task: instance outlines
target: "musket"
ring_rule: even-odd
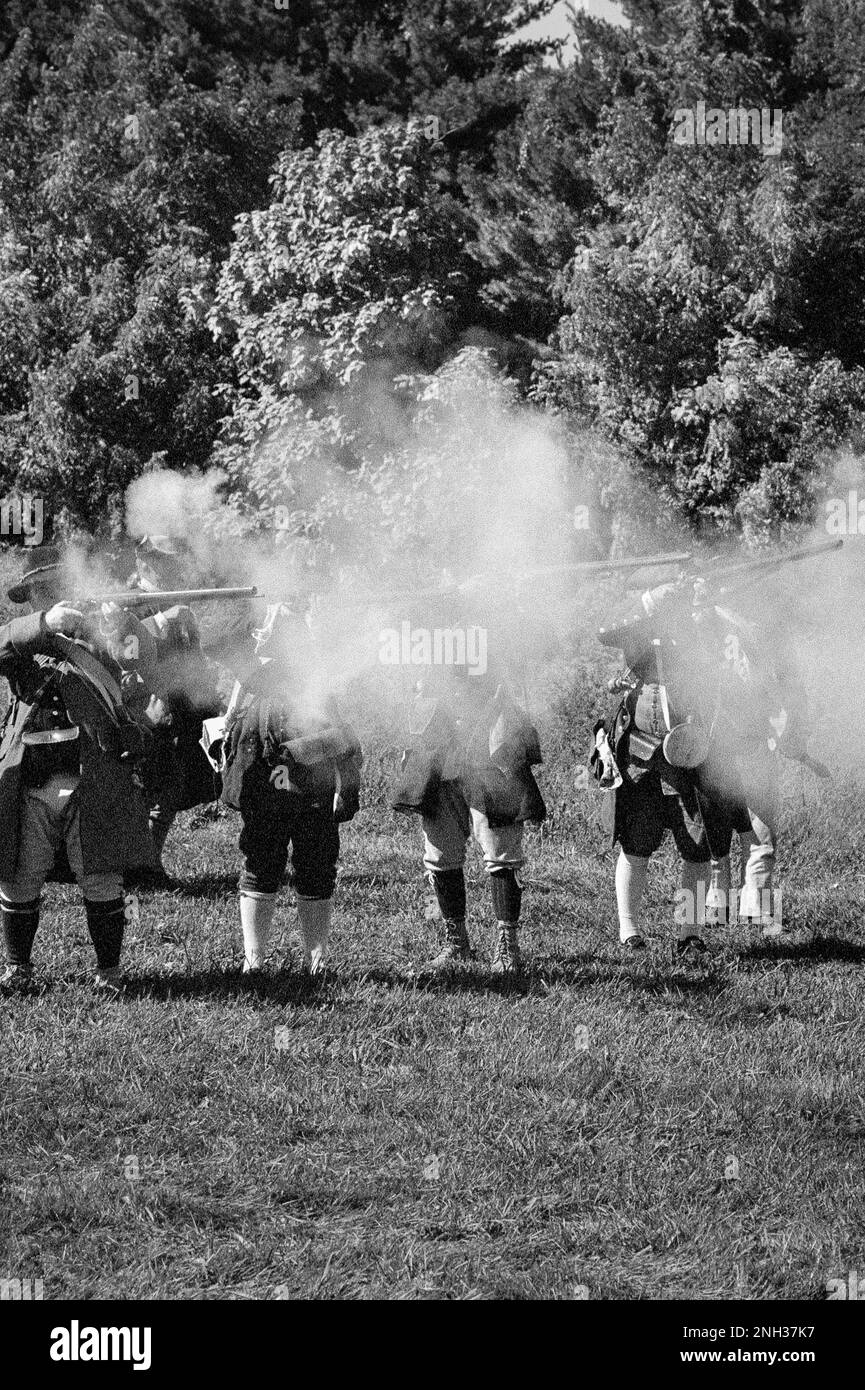
[[[683,564],[692,558],[691,552],[675,552],[624,559],[585,561],[555,566],[537,567],[510,573],[505,578],[499,573],[485,572],[461,581],[418,590],[390,591],[362,594],[347,600],[337,600],[335,607],[348,608],[404,603],[420,599],[467,594],[484,584],[500,587],[505,583],[518,583],[525,580],[563,574],[595,573],[638,570],[644,568]]]
[[[710,605],[787,563],[803,561],[840,548],[843,543],[840,538],[833,538],[726,566],[714,571],[709,568],[711,561],[681,572],[678,578],[658,591],[659,599],[674,598],[691,606],[702,604]],[[604,645],[625,650],[643,629],[647,614],[645,595],[641,611],[599,631],[598,638]],[[697,596],[693,591],[699,581],[705,586],[704,592]],[[627,646],[620,639],[624,633],[627,638]]]
[[[570,573],[593,573],[626,571],[652,567],[659,567],[684,563],[692,559],[691,552],[672,552],[639,557],[632,557],[616,560],[602,560],[575,562],[557,566],[536,567],[516,572],[513,577],[517,581],[524,579]],[[461,588],[480,582],[500,582],[499,577],[491,574],[482,574],[471,580],[465,581]]]
[[[702,565],[699,572],[686,572],[682,577],[682,583],[692,583],[697,579],[703,578],[711,586],[713,599],[740,587],[750,579],[779,568],[786,563],[803,561],[825,553],[840,549],[844,543],[839,537],[797,547],[772,555],[759,557],[724,567],[717,571],[707,573],[706,564]],[[726,581],[741,575],[740,582],[730,585]]]
[[[132,609],[151,606],[163,609],[178,605],[209,601],[224,601],[257,596],[259,591],[255,586],[242,587],[210,588],[164,591],[130,590],[93,595],[74,601],[74,606],[86,609],[98,608],[105,604],[110,604],[123,609]]]

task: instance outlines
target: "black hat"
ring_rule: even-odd
[[[60,551],[55,546],[41,546],[36,557],[40,563],[25,571],[20,580],[6,591],[9,600],[14,603],[28,603],[33,585],[59,576],[61,571]]]

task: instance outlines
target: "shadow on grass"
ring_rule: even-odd
[[[694,997],[720,995],[729,985],[729,964],[733,961],[757,968],[783,960],[806,964],[843,960],[858,964],[865,960],[865,945],[840,938],[823,937],[803,946],[758,945],[728,952],[726,960],[715,956],[702,967],[690,969],[656,954],[637,960],[587,954],[530,962],[522,977],[503,976],[476,964],[462,967],[437,975],[423,975],[408,962],[339,968],[318,979],[288,969],[268,971],[257,977],[243,976],[237,968],[194,970],[187,974],[151,972],[129,978],[127,995],[165,1000],[206,997],[286,1006],[329,1007],[347,992],[365,984],[427,994],[515,997],[542,996],[555,987],[583,991],[601,985],[620,984],[647,995],[663,995],[673,991]]]
[[[274,973],[252,978],[242,975],[239,970],[213,968],[175,974],[166,974],[155,972],[136,975],[127,981],[127,995],[132,998],[158,999],[168,1002],[178,999],[203,998],[273,1002],[304,992],[309,999],[321,989],[305,977]]]
[[[459,969],[440,976],[409,978],[405,983],[421,991],[432,993],[516,995],[544,996],[550,989],[564,987],[575,991],[585,991],[604,984],[629,984],[634,990],[650,994],[664,994],[674,990],[695,995],[710,995],[722,992],[728,984],[725,972],[713,964],[696,971],[686,969],[679,965],[650,959],[643,963],[582,955],[529,964],[522,977],[516,978],[498,975],[477,966]]]
[[[710,997],[728,987],[727,973],[713,965],[695,972],[664,962],[632,963],[586,956],[530,964],[521,976],[504,976],[478,965],[462,967],[436,975],[423,975],[409,963],[339,968],[318,979],[290,969],[273,970],[252,977],[242,975],[237,968],[195,970],[185,973],[148,972],[128,979],[127,996],[163,1000],[206,998],[288,1006],[328,1007],[359,986],[371,984],[387,989],[426,994],[512,997],[543,996],[551,989],[565,987],[579,992],[604,984],[626,984],[638,992],[661,995],[673,991]]]
[[[170,877],[165,885],[149,885],[145,882],[135,888],[140,897],[157,891],[187,897],[204,898],[223,897],[230,893],[236,893],[237,889],[239,871],[235,869],[231,872],[209,872],[182,878]]]
[[[811,962],[834,961],[865,962],[865,945],[846,938],[827,935],[815,937],[811,942],[799,944],[775,944],[763,941],[739,948],[738,955],[740,963],[764,963],[776,961],[785,961],[806,964]]]
[[[727,987],[726,972],[713,959],[697,969],[689,969],[677,962],[649,955],[644,959],[616,959],[593,957],[586,957],[583,964],[571,958],[551,961],[533,973],[545,986],[592,987],[602,984],[628,984],[636,991],[648,994],[663,994],[675,989],[694,995],[719,993]]]
[[[299,972],[273,970],[253,977],[245,976],[237,969],[208,969],[175,974],[151,972],[129,977],[127,984],[127,997],[156,999],[165,1001],[208,998],[255,1003],[320,1007],[331,1006],[341,996],[361,985],[370,983],[385,988],[430,993],[502,995],[523,995],[542,990],[535,972],[516,979],[497,975],[488,970],[476,970],[428,978],[417,976],[410,968],[394,965],[338,969],[316,979]]]
[[[322,977],[312,977],[299,971],[281,970],[266,971],[259,975],[243,975],[238,968],[213,968],[175,974],[148,972],[130,977],[127,983],[127,997],[164,1000],[208,998],[256,1003],[320,1007],[331,1006],[348,985],[370,980],[378,984],[391,987],[406,984],[406,979],[395,970],[379,968],[353,972],[326,972]]]

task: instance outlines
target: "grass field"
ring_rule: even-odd
[[[121,1001],[98,1000],[90,991],[91,952],[76,889],[51,885],[36,955],[48,987],[37,997],[0,1001],[0,1276],[43,1281],[45,1298],[359,1298],[824,1299],[827,1281],[865,1267],[865,1158],[861,786],[842,777],[827,793],[789,772],[781,861],[786,917],[817,930],[811,946],[772,951],[735,928],[718,937],[709,969],[693,976],[672,963],[670,913],[676,870],[668,847],[653,870],[647,919],[652,949],[645,965],[622,958],[616,941],[611,857],[592,828],[588,797],[576,798],[568,821],[560,751],[550,771],[551,827],[529,835],[524,937],[530,969],[523,989],[508,989],[489,974],[491,907],[476,862],[470,873],[470,927],[483,959],[452,982],[421,989],[411,975],[436,939],[414,821],[391,815],[381,801],[385,766],[374,761],[364,811],[346,831],[334,927],[334,976],[319,987],[303,982],[289,888],[279,908],[271,974],[252,986],[242,979],[235,895],[237,817],[183,816],[169,843],[168,864],[179,880],[172,891],[145,893],[125,951],[131,994]]]
[[[73,889],[53,887],[38,956],[51,985],[42,996],[2,1003],[2,1267],[15,1277],[43,1278],[46,1298],[494,1297],[517,1298],[825,1298],[825,1282],[863,1264],[865,1115],[862,1093],[862,937],[855,883],[814,946],[778,955],[733,932],[704,976],[689,977],[672,966],[663,898],[673,880],[659,869],[650,916],[654,951],[646,967],[621,960],[614,940],[610,864],[533,836],[525,932],[532,968],[524,991],[508,991],[480,965],[451,986],[419,989],[409,975],[433,941],[413,824],[348,829],[335,925],[335,979],[318,989],[302,982],[288,894],[279,915],[273,975],[250,989],[239,979],[233,817],[176,830],[170,860],[186,879],[176,891],[147,894],[127,951],[131,998],[100,1003],[86,986],[91,951]],[[482,882],[471,882],[474,936],[487,945],[490,913]],[[802,886],[805,913],[819,908]]]

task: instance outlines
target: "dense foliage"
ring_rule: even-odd
[[[525,24],[549,11],[551,0],[374,0],[293,0],[289,6],[248,0],[120,0],[10,1],[0,15],[0,490],[43,495],[56,524],[117,531],[127,484],[150,467],[223,467],[231,500],[258,526],[288,511],[293,534],[314,534],[343,481],[366,477],[384,510],[421,488],[432,458],[416,439],[436,373],[480,349],[532,400],[557,417],[563,438],[605,437],[634,479],[634,499],[647,494],[693,524],[762,538],[812,516],[837,449],[860,450],[865,412],[865,149],[861,84],[865,47],[857,0],[623,0],[620,26],[576,14],[575,49],[564,62],[519,37]],[[676,143],[677,112],[711,107],[775,112],[777,144]],[[607,502],[626,514],[631,489],[616,485]],[[404,489],[382,496],[388,477]]]

